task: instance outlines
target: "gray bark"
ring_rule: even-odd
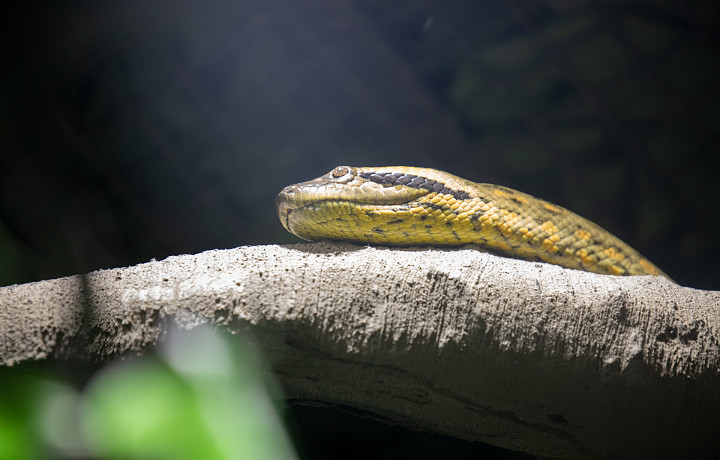
[[[101,360],[123,353],[140,351],[160,341],[169,323],[187,329],[205,321],[253,336],[292,401],[344,407],[419,430],[433,431],[544,456],[566,458],[594,457],[691,458],[720,452],[720,293],[681,287],[661,277],[613,277],[568,270],[555,266],[503,258],[471,248],[452,250],[365,248],[344,244],[319,243],[288,246],[258,246],[173,257],[132,267],[98,271],[85,275],[0,288],[0,360],[6,365],[49,357],[82,357]]]

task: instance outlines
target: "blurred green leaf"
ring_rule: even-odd
[[[84,425],[92,450],[105,457],[134,457],[150,456],[156,458],[221,458],[219,452],[201,423],[195,395],[187,383],[156,359],[148,357],[138,361],[120,364],[103,371],[91,385],[87,394]]]
[[[45,446],[40,438],[35,417],[40,403],[46,394],[42,378],[31,372],[27,372],[24,367],[11,369],[7,368],[0,368],[0,460],[8,460],[38,458],[44,458],[46,450]]]
[[[68,458],[85,457],[97,458],[214,459],[296,459],[288,437],[271,402],[270,391],[278,395],[271,381],[260,372],[262,363],[241,337],[230,336],[202,326],[188,332],[174,332],[158,354],[116,363],[104,367],[90,381],[82,393],[59,380],[12,369],[0,369],[0,459]]]
[[[104,457],[144,458],[149,455],[155,458],[191,459],[278,459],[294,457],[288,440],[272,406],[262,378],[257,371],[257,361],[236,336],[233,340],[210,329],[201,327],[189,332],[173,334],[164,348],[163,359],[147,358],[117,365],[106,370],[91,383],[87,396],[85,426],[89,442],[95,452]]]

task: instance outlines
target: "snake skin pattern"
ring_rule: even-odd
[[[314,180],[285,187],[276,198],[277,214],[287,230],[305,240],[338,240],[400,246],[454,246],[476,244],[510,257],[547,262],[569,268],[614,275],[666,275],[632,248],[599,226],[561,207],[521,192],[497,185],[475,183],[438,170],[413,167],[359,167],[339,166],[329,173]]]

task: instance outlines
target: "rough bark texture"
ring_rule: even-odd
[[[146,348],[161,339],[168,321],[186,329],[205,321],[254,335],[292,400],[346,407],[416,429],[435,431],[545,456],[567,458],[596,457],[688,458],[720,452],[720,326],[719,293],[686,288],[657,277],[613,277],[579,272],[550,265],[503,258],[470,248],[453,250],[366,248],[342,244],[319,243],[289,246],[256,246],[175,257],[136,266],[0,289],[0,358],[5,365],[50,357],[82,356],[97,359]]]

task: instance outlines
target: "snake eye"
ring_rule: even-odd
[[[349,168],[346,166],[337,166],[331,173],[332,177],[337,178],[343,177],[345,175],[349,172]]]

